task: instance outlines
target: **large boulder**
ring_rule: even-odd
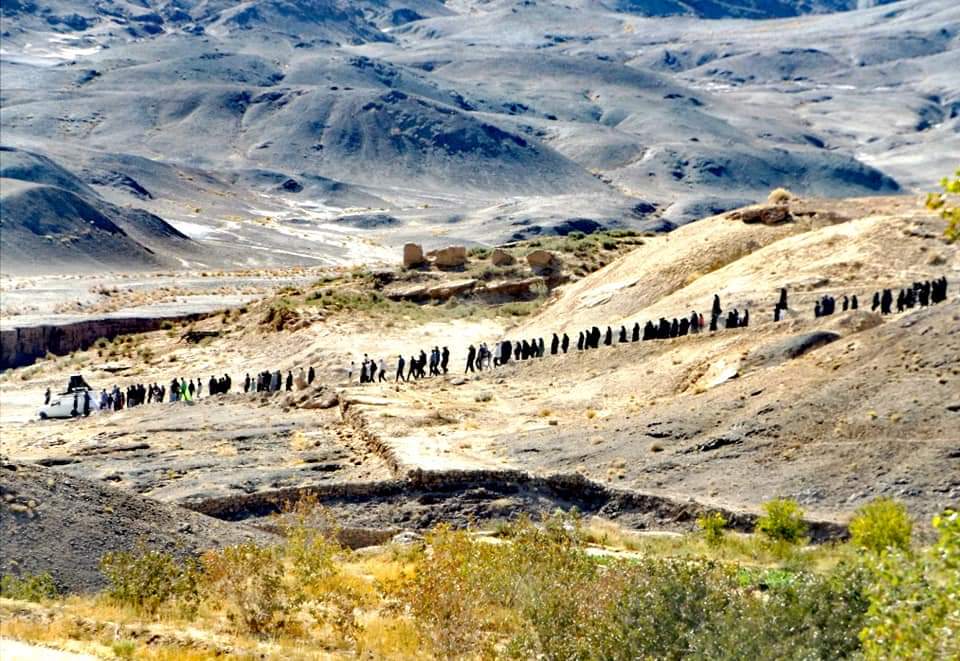
[[[781,205],[766,205],[768,206],[753,207],[733,212],[727,217],[731,220],[738,220],[748,224],[753,224],[776,225],[791,222],[792,218],[788,207]]]
[[[538,272],[547,271],[558,271],[562,263],[555,253],[542,249],[536,250],[528,254],[526,258],[528,263],[533,270]]]
[[[403,264],[405,268],[409,268],[423,264],[425,260],[422,247],[420,245],[412,243],[408,243],[404,245],[403,254]]]
[[[513,255],[500,248],[496,248],[492,253],[490,258],[491,262],[494,266],[509,266],[515,264],[516,260]]]
[[[434,263],[437,267],[444,268],[453,268],[465,266],[467,259],[465,246],[451,246],[434,252]]]

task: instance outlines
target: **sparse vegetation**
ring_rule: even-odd
[[[904,505],[888,498],[879,498],[860,508],[850,523],[851,542],[856,546],[877,553],[890,549],[909,551],[911,542],[912,523]]]
[[[770,192],[766,201],[770,204],[785,204],[792,200],[795,196],[786,188],[779,187]]]
[[[575,513],[557,514],[535,524],[527,518],[498,524],[496,543],[471,531],[439,526],[427,535],[424,546],[390,548],[375,554],[350,554],[332,542],[333,525],[313,502],[302,502],[287,515],[286,542],[269,548],[247,544],[205,554],[202,564],[143,549],[104,561],[112,586],[106,597],[114,607],[176,623],[184,616],[193,619],[192,630],[223,632],[224,617],[233,633],[232,655],[256,655],[257,639],[267,637],[275,658],[297,656],[307,649],[384,658],[541,658],[545,659],[726,658],[955,658],[960,569],[960,522],[953,511],[935,519],[940,538],[935,546],[913,556],[893,548],[878,555],[857,555],[851,545],[819,547],[802,551],[817,557],[815,570],[780,564],[748,536],[731,534],[717,547],[700,535],[641,538],[600,520],[585,525]],[[72,612],[96,612],[95,601],[73,598],[39,629],[18,619],[4,623],[4,634],[28,640],[73,639],[95,636],[96,627],[68,627]],[[164,644],[118,632],[106,644],[117,658],[186,658]],[[187,573],[195,578],[197,607],[186,613],[169,607],[177,601],[163,584],[180,582]],[[767,515],[792,531],[795,509],[776,500]],[[588,541],[619,549],[624,556],[593,556],[587,553]],[[723,516],[703,516],[702,530],[722,531]],[[120,611],[111,611],[110,619],[128,620]]]

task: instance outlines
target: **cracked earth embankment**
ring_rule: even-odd
[[[618,521],[627,527],[643,529],[692,530],[699,515],[716,511],[724,515],[732,529],[745,532],[754,530],[758,514],[754,512],[715,507],[689,499],[608,487],[577,473],[538,475],[519,470],[425,470],[403,464],[388,442],[372,431],[364,420],[361,408],[341,403],[341,413],[370,451],[378,455],[395,473],[392,479],[364,482],[350,482],[281,489],[182,503],[195,511],[228,521],[247,521],[281,514],[300,499],[312,497],[329,509],[346,529],[381,528],[425,528],[443,522],[460,525],[513,518],[521,514],[536,516],[561,508]],[[847,528],[837,521],[810,519],[809,523],[811,540],[819,542],[847,537]]]

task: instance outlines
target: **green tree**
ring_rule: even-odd
[[[938,211],[943,219],[947,221],[947,226],[945,233],[947,240],[952,243],[960,239],[960,204],[953,196],[960,195],[960,169],[957,169],[952,179],[945,177],[941,179],[940,184],[943,192],[933,193],[928,193],[926,203],[929,209]]]
[[[865,625],[860,634],[865,657],[870,660],[917,659],[960,659],[960,513],[950,510],[932,520],[939,534],[936,545],[914,556],[899,550],[886,551],[870,562],[875,581],[866,589],[870,604]]]
[[[855,546],[876,552],[880,552],[889,548],[894,548],[906,551],[910,549],[912,522],[904,506],[889,498],[877,498],[858,509],[849,526],[851,541]]]
[[[764,515],[757,520],[756,531],[774,542],[796,545],[804,543],[807,526],[803,518],[803,510],[796,501],[789,499],[774,499],[763,504]]]

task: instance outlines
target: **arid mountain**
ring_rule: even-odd
[[[131,270],[180,266],[176,258],[195,253],[200,249],[191,239],[160,218],[140,209],[122,208],[107,202],[77,177],[45,156],[0,146],[0,259],[4,273],[72,273],[88,271]]]
[[[953,166],[958,147],[957,7],[948,0],[909,0],[888,4],[848,1],[590,2],[368,2],[265,0],[246,2],[4,2],[2,127],[6,144],[51,156],[114,205],[135,205],[168,220],[207,249],[191,264],[214,266],[290,263],[289,235],[303,235],[320,262],[343,260],[328,245],[343,217],[376,213],[389,223],[347,223],[353,235],[393,246],[408,239],[486,243],[565,230],[572,218],[644,230],[664,229],[763,198],[776,185],[815,196],[871,195],[921,189]]]

